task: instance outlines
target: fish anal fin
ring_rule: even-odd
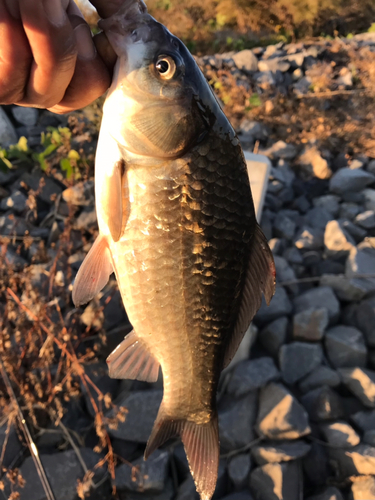
[[[251,242],[251,246],[248,264],[245,279],[237,322],[225,353],[223,369],[228,365],[234,356],[245,333],[257,311],[261,307],[262,293],[268,306],[275,292],[275,266],[273,256],[266,239],[260,227],[256,224],[255,232]]]
[[[72,296],[72,300],[77,307],[88,302],[96,296],[106,285],[113,270],[112,260],[108,246],[107,239],[100,234],[95,241],[80,267],[74,282]]]
[[[192,421],[186,420],[175,420],[165,414],[162,403],[150,437],[146,448],[144,457],[146,459],[158,448],[168,440],[180,435],[184,446],[190,469],[192,475],[198,492],[202,500],[210,500],[215,490],[217,480],[219,461],[219,451],[218,422],[216,414],[208,423],[198,424]]]
[[[107,358],[107,362],[109,369],[109,374],[111,378],[139,380],[149,382],[156,382],[158,378],[160,364],[155,359],[149,352],[146,346],[133,330],[125,338]]]

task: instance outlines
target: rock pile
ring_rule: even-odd
[[[275,297],[268,308],[263,304],[254,321],[258,332],[249,357],[224,374],[218,398],[222,458],[215,500],[334,500],[375,500],[375,159],[361,156],[338,166],[334,159],[324,158],[317,145],[309,145],[301,152],[296,145],[278,141],[271,143],[267,130],[260,122],[246,122],[238,132],[246,148],[259,141],[273,165],[261,224],[275,256],[278,285]],[[0,174],[0,228],[3,256],[10,268],[23,269],[40,295],[47,297],[51,289],[67,322],[74,316],[87,331],[106,332],[107,343],[100,347],[99,362],[87,366],[86,371],[104,393],[110,392],[118,405],[128,409],[126,420],[108,430],[118,461],[112,480],[104,467],[97,469],[90,498],[111,498],[110,485],[115,486],[120,499],[186,500],[197,498],[181,444],[172,444],[155,453],[145,465],[141,459],[161,398],[161,380],[154,386],[140,382],[112,381],[106,375],[105,357],[130,329],[115,282],[111,281],[99,298],[81,310],[74,310],[68,297],[70,284],[92,241],[92,233],[96,228],[92,178],[68,188],[60,171],[48,177],[37,170],[30,171],[21,166]],[[324,62],[324,45],[291,44],[204,58],[200,62],[203,67],[230,66],[241,85],[276,86],[281,92],[309,93],[312,77]],[[72,449],[58,452],[63,435],[45,432],[39,435],[36,441],[57,499],[76,499],[75,482],[84,476],[82,464]],[[87,467],[92,467],[96,438],[93,430],[94,408],[83,386],[81,397],[67,406],[63,424],[79,437],[80,455]],[[59,125],[61,119],[45,112],[14,107],[6,110],[4,144],[17,134],[27,136],[31,145],[36,143],[46,125]],[[8,437],[5,425],[0,430],[0,446],[9,436],[3,465],[18,465],[27,482],[21,491],[21,499],[40,500],[44,497],[37,478],[13,427]],[[353,86],[352,74],[341,70],[334,80],[335,87],[349,89]],[[355,37],[347,42],[358,48],[368,44],[375,51],[375,40],[372,35]],[[57,470],[64,472],[64,485],[54,475]],[[28,302],[28,307],[38,313],[38,303]],[[109,423],[115,414],[109,408],[106,413]],[[25,236],[29,237],[28,245],[21,244]]]

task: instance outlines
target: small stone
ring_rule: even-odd
[[[162,391],[156,390],[144,390],[142,391],[134,391],[130,394],[126,394],[119,402],[117,406],[124,407],[127,411],[125,422],[119,422],[116,429],[108,428],[108,432],[111,436],[130,441],[142,443],[147,443],[152,430],[162,398]],[[114,417],[113,410],[110,410],[106,416],[110,418]]]
[[[366,366],[367,356],[367,351],[362,333],[357,328],[341,325],[339,325],[332,328],[326,332],[325,341],[325,345],[328,357],[330,361],[335,368],[343,367],[362,366]]]
[[[326,486],[328,478],[332,475],[328,460],[327,447],[313,441],[311,444],[311,449],[309,453],[302,459],[303,469],[305,475],[311,484],[313,484],[315,487],[320,486]]]
[[[228,473],[229,477],[234,485],[236,490],[242,490],[247,486],[251,467],[251,459],[249,454],[240,454],[233,457],[230,461],[228,467]]]
[[[281,346],[279,353],[279,363],[284,381],[288,384],[294,384],[322,363],[323,357],[323,352],[321,346],[318,344],[312,344],[300,342],[292,342],[292,343]]]
[[[265,324],[283,316],[286,316],[292,312],[292,305],[284,288],[278,287],[272,300],[268,307],[263,299],[261,307],[258,311],[254,319],[255,323],[261,325]]]
[[[352,73],[348,68],[344,67],[340,70],[340,72],[338,77],[336,80],[337,85],[346,88],[344,89],[348,89],[352,88],[353,84],[353,77]]]
[[[371,229],[375,228],[375,211],[373,210],[368,210],[359,214],[355,217],[354,222],[360,226],[366,229]]]
[[[375,248],[367,247],[369,248],[353,248],[346,262],[346,274],[348,278],[353,278],[353,282],[358,284],[366,288],[369,293],[375,291],[375,278],[355,278],[355,275],[360,274],[368,274],[370,270],[375,270]]]
[[[227,388],[228,393],[238,397],[265,386],[268,382],[277,380],[280,378],[280,374],[274,363],[273,359],[268,357],[258,358],[258,359],[242,361],[235,366]]]
[[[361,209],[358,205],[359,204],[348,202],[344,202],[342,203],[341,203],[339,212],[338,217],[341,219],[346,219],[353,220],[358,213],[360,213]]]
[[[248,72],[256,72],[258,69],[258,60],[254,53],[250,50],[243,50],[231,56],[236,65],[238,69]]]
[[[275,320],[262,329],[259,335],[259,340],[262,345],[272,356],[276,357],[278,354],[280,346],[285,343],[286,339],[288,323],[288,318],[284,316]]]
[[[16,190],[20,189],[21,185],[25,184],[30,189],[37,192],[37,197],[41,200],[49,205],[54,204],[57,196],[62,193],[62,188],[60,184],[53,178],[43,174],[37,170],[33,172],[25,172],[13,185],[13,189]]]
[[[343,257],[347,257],[356,244],[354,240],[350,235],[337,220],[332,220],[327,223],[325,230],[324,237],[324,243],[327,256],[332,258],[339,259]]]
[[[276,160],[280,159],[287,160],[293,160],[297,154],[297,148],[292,144],[288,144],[281,140],[272,145],[269,149],[261,151],[261,154],[264,154],[272,159]]]
[[[303,441],[294,441],[296,442],[291,442],[268,444],[254,446],[251,451],[253,457],[258,465],[263,465],[267,463],[277,463],[295,460],[303,457],[311,450],[311,446]]]
[[[375,429],[375,410],[370,410],[372,411],[360,411],[356,413],[351,415],[351,420],[364,432]]]
[[[286,388],[280,384],[271,383],[261,390],[259,401],[260,405],[257,420],[257,431],[259,435],[271,439],[296,439],[310,433],[308,417],[304,409]]]
[[[0,147],[7,148],[11,145],[17,143],[18,139],[17,134],[10,120],[4,110],[0,106]]]
[[[62,196],[65,201],[74,205],[79,206],[89,206],[94,204],[94,181],[84,181],[76,184],[66,189],[62,192]]]
[[[358,477],[352,478],[353,482],[352,487],[352,492],[353,500],[375,500],[375,477],[369,476],[360,476]]]
[[[2,461],[2,465],[7,468],[15,465],[16,461],[21,455],[24,449],[18,437],[16,428],[13,424],[8,428],[8,422],[6,422],[0,426],[0,448],[4,454]]]
[[[286,259],[275,254],[274,258],[276,273],[277,282],[281,284],[286,283],[291,282],[289,285],[285,284],[285,286],[291,293],[295,294],[299,294],[299,287],[297,283],[293,283],[296,279],[295,273],[293,269],[289,264]]]
[[[308,226],[315,228],[318,228],[324,230],[329,222],[333,220],[333,215],[323,207],[314,207],[307,212],[305,216],[305,220]]]
[[[9,198],[2,199],[0,205],[0,209],[5,211],[10,209],[17,213],[22,213],[27,207],[27,197],[23,193],[19,191],[15,191],[15,192],[8,197]]]
[[[247,445],[254,439],[253,426],[256,418],[257,404],[257,392],[253,392],[248,394],[240,400],[234,402],[229,408],[222,412],[219,412],[219,423],[220,445],[224,452],[227,452],[241,448]]]
[[[275,219],[273,224],[276,237],[284,238],[287,240],[292,240],[294,236],[296,228],[296,224],[289,218],[280,214],[278,214]]]
[[[367,293],[367,289],[363,286],[361,284],[360,280],[355,280],[357,281],[347,279],[345,276],[340,275],[326,274],[322,274],[320,281],[320,286],[328,286],[332,288],[339,299],[345,301],[349,302],[356,301],[360,301]]]
[[[74,227],[77,229],[86,230],[93,229],[97,227],[97,218],[96,211],[95,207],[91,206],[87,206],[89,207],[84,207],[82,211],[75,221],[75,223]]]
[[[301,403],[307,411],[311,419],[318,422],[321,421],[343,418],[343,409],[341,401],[339,397],[335,391],[326,385],[310,391],[301,397]]]
[[[285,463],[267,464],[253,470],[250,475],[250,489],[252,493],[257,500],[300,500],[302,491],[302,477],[298,465],[294,462],[287,462]]]
[[[303,258],[300,251],[295,247],[294,246],[286,249],[283,253],[283,257],[290,263],[299,265],[303,263]]]
[[[340,197],[336,195],[330,194],[326,195],[325,195],[315,198],[313,201],[314,207],[324,208],[324,209],[332,215],[332,217],[336,218],[338,216],[340,207],[339,203],[340,201]]]
[[[363,474],[364,475],[375,475],[375,448],[365,444],[359,444],[358,446],[352,449],[340,449],[330,448],[330,454],[331,460],[336,463],[340,476],[340,477],[345,478],[351,476]]]
[[[363,442],[370,445],[375,447],[375,429],[371,429],[373,430],[366,431],[363,436]]]
[[[258,67],[259,71],[263,72],[264,71],[271,71],[273,72],[280,71],[283,73],[288,71],[290,67],[290,63],[287,61],[280,58],[271,58],[273,59],[260,60],[258,63]]]
[[[303,226],[297,233],[295,238],[294,243],[297,248],[301,250],[319,250],[323,247],[324,243],[324,233],[322,229],[309,227],[310,226]]]
[[[274,75],[271,71],[266,71],[264,72],[256,72],[253,77],[257,85],[260,89],[264,91],[268,90],[276,84],[276,81]]]
[[[21,217],[14,216],[13,214],[7,214],[9,215],[0,216],[0,233],[4,236],[24,236],[26,232],[30,231],[30,225],[26,223],[25,219]]]
[[[13,106],[12,113],[15,119],[21,124],[27,127],[32,127],[36,125],[39,115],[39,111],[34,108],[23,107],[19,106]]]
[[[339,219],[338,221],[343,229],[352,236],[352,237],[357,243],[362,241],[366,237],[367,231],[352,222],[348,220]]]
[[[330,323],[335,323],[338,319],[340,312],[340,305],[331,287],[317,287],[311,289],[294,299],[295,314],[312,308],[317,309],[323,308],[327,309]]]
[[[298,158],[298,162],[301,167],[302,171],[309,177],[316,177],[319,179],[328,179],[332,176],[332,172],[328,164],[327,160],[322,157],[316,146],[307,146],[301,156]]]
[[[280,254],[284,246],[283,241],[282,239],[276,238],[272,238],[272,239],[268,241],[269,246],[274,256]]]
[[[358,159],[353,159],[349,165],[349,168],[353,170],[356,169],[360,168],[364,168],[365,164],[365,161],[363,161],[357,158]]]
[[[90,363],[85,365],[85,373],[96,386],[103,394],[110,394],[115,399],[119,385],[119,380],[109,378],[107,364],[102,362],[98,362],[96,363]],[[92,404],[92,398],[95,402],[100,407],[99,396],[95,391],[89,397],[85,385],[81,382],[81,389],[86,405],[87,410],[94,419],[96,414]]]
[[[375,176],[370,173],[363,170],[359,169],[342,168],[335,173],[332,177],[330,181],[330,191],[337,194],[341,194],[347,192],[356,192],[360,191],[371,184],[375,182]]]
[[[341,448],[349,448],[358,445],[360,441],[360,437],[351,426],[347,423],[343,421],[338,421],[331,423],[322,425],[321,430],[327,441],[331,446]]]
[[[369,347],[375,347],[375,327],[374,329],[375,321],[375,295],[364,300],[355,306],[354,313],[354,324],[359,330],[363,332],[367,343]]]
[[[168,476],[169,454],[167,451],[156,450],[146,462],[142,457],[133,462],[132,467],[127,464],[122,464],[116,468],[115,478],[113,484],[119,492],[129,492],[160,493],[163,491]],[[132,469],[136,466],[136,470]]]
[[[316,495],[307,497],[306,500],[344,500],[342,495],[340,491],[336,488],[331,486],[327,488],[320,494]]]
[[[352,393],[366,406],[371,407],[375,407],[375,372],[364,368],[354,367],[356,368],[342,368],[338,370],[342,378],[343,382]]]
[[[373,173],[371,174],[375,175],[375,161],[374,159],[372,160],[368,163],[366,168],[368,172]]]
[[[299,386],[301,392],[305,393],[311,390],[324,385],[331,387],[337,387],[341,382],[340,376],[338,375],[336,371],[326,366],[319,366],[315,369],[302,380],[300,381]]]
[[[365,207],[368,210],[375,210],[375,189],[364,189],[362,193],[364,197]]]
[[[323,338],[326,327],[328,326],[329,320],[328,312],[326,308],[320,308],[316,309],[308,309],[296,314],[293,319],[293,337],[309,341],[318,341]]]

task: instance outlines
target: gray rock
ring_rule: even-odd
[[[116,402],[118,406],[126,408],[127,413],[125,422],[119,422],[116,429],[109,428],[108,432],[111,436],[130,441],[134,441],[142,443],[146,443],[150,435],[162,398],[162,391],[156,390],[144,390],[142,391],[135,391],[121,398]],[[114,417],[113,409],[106,415],[110,418]]]
[[[331,448],[329,453],[331,459],[335,464],[341,478],[345,478],[356,475],[375,475],[375,448],[365,444],[360,444],[356,447],[351,449],[339,449]]]
[[[367,293],[366,287],[362,285],[360,280],[351,280],[342,275],[323,274],[320,280],[320,286],[328,286],[332,288],[337,296],[341,300],[350,302],[355,301],[359,301],[364,298]]]
[[[234,485],[235,489],[239,491],[245,488],[248,483],[251,466],[251,458],[249,454],[240,454],[233,457],[230,461],[228,465],[228,474],[230,479]]]
[[[0,427],[0,448],[4,454],[2,461],[2,465],[7,468],[14,466],[17,460],[22,454],[24,448],[23,447],[18,437],[16,428],[12,424],[8,431],[8,422],[7,422]],[[4,446],[6,441],[6,446]]]
[[[294,338],[310,341],[318,341],[322,339],[329,322],[328,312],[326,308],[320,308],[316,309],[308,309],[294,315],[293,322],[293,334]]]
[[[353,279],[355,283],[359,282],[362,286],[366,287],[367,291],[370,292],[375,291],[375,278],[353,278],[355,275],[358,274],[368,274],[370,269],[375,269],[375,248],[367,247],[369,248],[354,248],[350,253],[348,258],[346,262],[346,274],[348,277]]]
[[[330,194],[326,195],[324,195],[316,198],[315,197],[313,201],[314,207],[316,207],[323,208],[332,215],[332,217],[336,218],[338,216],[340,208],[340,197],[336,195]]]
[[[347,257],[352,249],[354,248],[356,243],[349,233],[346,231],[340,221],[332,220],[327,223],[324,234],[324,244],[327,256],[332,258],[339,259],[343,257]]]
[[[335,368],[343,367],[366,366],[367,356],[367,351],[362,333],[358,330],[356,328],[342,325],[335,326],[326,332],[325,341],[325,345],[328,357],[330,361]]]
[[[264,465],[267,463],[277,463],[295,460],[303,457],[311,450],[311,446],[303,441],[297,441],[293,442],[276,443],[254,446],[251,451],[253,457],[258,465]]]
[[[343,382],[352,393],[366,406],[371,407],[375,407],[375,372],[364,368],[354,367],[356,368],[342,368],[338,370]]]
[[[274,256],[278,255],[281,253],[284,246],[284,240],[277,238],[272,238],[272,239],[268,241],[269,246]]]
[[[303,479],[298,466],[295,462],[288,462],[284,463],[267,464],[253,470],[250,475],[250,489],[252,493],[257,500],[300,500],[303,486]]]
[[[371,229],[375,228],[375,211],[373,210],[368,210],[359,214],[355,217],[354,222],[360,226],[366,229]]]
[[[280,378],[280,374],[274,363],[273,359],[268,357],[258,358],[258,359],[242,361],[235,366],[227,388],[227,392],[234,395],[235,397],[239,397],[247,393],[265,386],[268,382],[277,380]]]
[[[56,500],[75,500],[77,497],[77,480],[83,480],[85,473],[74,450],[69,450],[64,452],[50,455],[41,455],[40,458]],[[45,500],[46,495],[39,477],[36,473],[35,466],[32,457],[27,457],[20,468],[20,472],[25,482],[25,486],[19,491],[21,500]],[[102,457],[88,448],[80,448],[80,453],[88,469],[93,468],[99,461]],[[94,482],[96,482],[102,478],[104,474],[103,468],[100,468],[95,475]]]
[[[303,258],[300,251],[295,247],[294,246],[286,249],[283,253],[283,257],[290,263],[299,265],[303,263]]]
[[[26,232],[30,230],[30,225],[26,222],[24,218],[15,216],[12,214],[7,214],[9,215],[0,216],[0,234],[7,235],[24,236]]]
[[[113,399],[116,395],[120,383],[119,380],[109,378],[107,364],[103,362],[98,362],[96,363],[87,363],[85,366],[85,372],[89,377],[90,379],[103,394],[110,394]],[[81,390],[88,410],[92,417],[95,419],[96,413],[92,405],[91,397],[93,399],[100,408],[99,397],[96,391],[93,390],[90,398],[84,385],[81,381]]]
[[[312,344],[301,342],[292,342],[292,343],[281,346],[279,353],[279,362],[283,379],[288,384],[294,384],[322,363],[323,357],[323,352],[321,346],[318,344]]]
[[[272,159],[276,160],[280,159],[285,160],[293,160],[297,154],[297,148],[292,144],[288,144],[281,140],[272,145],[269,149],[261,151],[261,154],[264,154]]]
[[[254,319],[257,324],[262,325],[272,321],[280,317],[288,315],[292,312],[293,307],[284,288],[278,287],[274,296],[269,306],[268,307],[263,299],[262,304]]]
[[[307,146],[301,155],[298,159],[298,164],[300,165],[301,169],[305,176],[309,178],[314,177],[321,179],[329,179],[332,174],[331,170],[326,159],[324,159],[318,149],[314,146]]]
[[[169,459],[170,459],[168,451],[156,450],[146,462],[142,457],[134,461],[131,468],[128,464],[122,464],[116,468],[115,478],[113,483],[119,492],[128,492],[161,493],[164,489],[168,475]]]
[[[287,217],[282,214],[278,214],[274,221],[274,229],[276,237],[284,238],[287,240],[292,240],[294,236],[296,228],[296,225],[294,221]]]
[[[363,476],[361,477],[356,477],[354,482],[352,484],[351,491],[353,500],[375,500],[375,477],[367,476]]]
[[[375,175],[375,160],[371,160],[367,165],[366,170],[374,175]]]
[[[305,218],[306,224],[311,227],[320,229],[324,230],[329,222],[334,218],[332,214],[324,208],[319,206],[311,209],[306,213]]]
[[[301,250],[319,250],[323,247],[324,243],[324,231],[318,228],[314,228],[304,225],[297,233],[295,238],[294,243],[297,248]]]
[[[331,423],[322,425],[321,430],[327,441],[331,446],[341,448],[350,448],[356,446],[360,443],[360,438],[353,428],[347,422],[343,421],[337,421]]]
[[[277,282],[280,283],[292,282],[292,281],[296,280],[296,276],[294,270],[289,264],[286,259],[275,254],[274,259],[276,270],[276,274]],[[297,283],[295,284],[292,283],[284,286],[293,294],[298,294],[299,290],[299,287]]]
[[[365,207],[368,210],[375,210],[375,189],[368,189],[370,188],[363,190],[362,194],[363,194],[364,197]]]
[[[77,229],[86,230],[93,229],[97,227],[97,218],[96,211],[95,207],[91,206],[87,207],[84,207],[80,214],[75,221],[74,227]]]
[[[301,73],[298,73],[299,78],[297,82],[293,85],[294,91],[297,95],[304,95],[308,93],[311,85],[312,85],[312,80],[309,76],[304,76],[300,79]],[[311,166],[308,171],[308,172],[311,176]]]
[[[263,72],[256,72],[253,77],[256,82],[258,87],[263,90],[268,90],[268,89],[276,84],[276,81],[274,75],[271,71],[267,71]]]
[[[346,192],[357,192],[361,190],[375,182],[375,176],[370,173],[360,169],[353,170],[349,168],[342,168],[335,173],[332,177],[330,181],[330,191],[337,194],[342,194]]]
[[[355,413],[350,416],[351,421],[353,421],[355,425],[359,428],[364,432],[372,430],[375,428],[375,410],[367,411],[368,410],[364,411],[360,411]]]
[[[259,338],[261,344],[272,356],[276,357],[282,344],[285,343],[286,339],[288,323],[288,318],[284,316],[277,319],[270,323],[264,328],[260,331]]]
[[[363,436],[363,442],[370,445],[371,446],[375,447],[375,429],[371,429],[373,430],[366,431]]]
[[[62,193],[62,198],[68,203],[78,206],[87,206],[94,205],[94,182],[90,180],[84,182],[80,182],[66,189]]]
[[[323,421],[342,418],[343,416],[343,407],[339,396],[334,390],[327,386],[323,386],[310,391],[303,396],[300,399],[303,406],[307,411],[310,417],[314,421]]]
[[[271,439],[283,440],[284,439],[296,439],[310,433],[309,423],[307,414],[305,410],[285,387],[280,384],[271,383],[260,391],[260,405],[257,420],[257,431],[259,435]]]
[[[18,139],[17,134],[12,124],[4,110],[0,106],[0,147],[7,148],[11,145],[17,143]]]
[[[18,106],[13,106],[12,113],[15,119],[21,124],[27,127],[33,127],[37,122],[39,116],[39,112],[37,109]]]
[[[309,453],[302,459],[303,469],[305,475],[308,479],[310,483],[317,487],[320,486],[326,486],[328,478],[330,477],[332,473],[328,461],[327,447],[313,441],[311,444],[311,449]]]
[[[300,296],[294,299],[295,314],[311,308],[315,309],[326,308],[328,312],[329,320],[331,324],[337,322],[340,312],[340,305],[331,287],[316,287],[304,293]]]
[[[21,191],[16,191],[7,198],[1,200],[0,205],[0,209],[5,211],[9,209],[17,213],[22,213],[27,207],[27,198]]]
[[[344,202],[340,204],[339,218],[342,219],[346,219],[353,220],[356,216],[359,212],[360,214],[361,208],[357,205],[359,204],[348,202]]]
[[[271,59],[261,60],[258,63],[258,67],[259,71],[263,72],[266,71],[271,71],[273,72],[280,71],[284,73],[288,71],[290,67],[290,63],[288,61],[284,60],[281,58],[276,57]]]
[[[339,219],[340,226],[354,239],[357,243],[362,241],[366,237],[367,231],[350,221],[349,220]]]
[[[324,385],[331,387],[337,387],[341,382],[340,376],[338,375],[336,371],[326,366],[319,366],[314,370],[302,380],[300,381],[299,386],[301,392],[305,393],[311,390]]]
[[[341,492],[335,487],[331,486],[327,488],[323,491],[323,492],[317,495],[311,496],[306,498],[306,500],[344,500],[342,495]]]
[[[53,204],[56,198],[62,191],[62,187],[52,178],[41,173],[42,172],[35,171],[31,173],[26,172],[22,174],[21,178],[14,183],[11,190],[20,190],[21,184],[25,184],[29,188],[38,193],[38,198],[49,205]]]
[[[258,60],[254,53],[250,50],[243,50],[231,56],[236,65],[239,70],[250,72],[256,72],[258,69]]]
[[[250,443],[254,438],[253,426],[256,418],[257,406],[257,392],[253,392],[248,394],[240,400],[234,402],[229,408],[222,412],[219,412],[219,424],[220,444],[222,449],[227,452],[239,449]]]

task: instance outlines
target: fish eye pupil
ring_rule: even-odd
[[[168,61],[164,59],[160,60],[159,60],[156,65],[156,69],[162,74],[166,73],[169,69],[170,66]]]

